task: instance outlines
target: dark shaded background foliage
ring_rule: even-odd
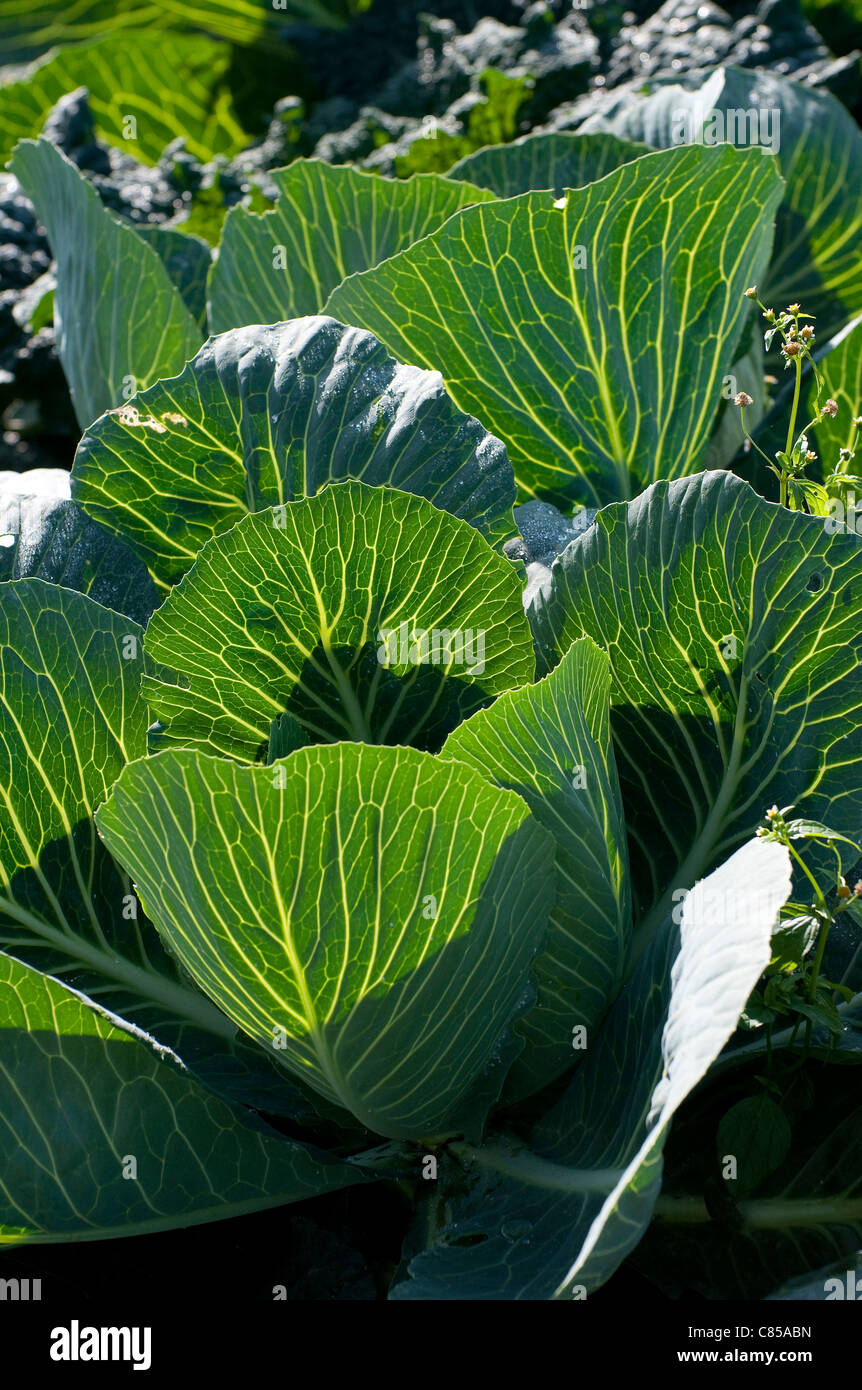
[[[621,83],[730,62],[743,67],[763,67],[833,91],[859,119],[862,114],[862,70],[856,44],[862,34],[859,0],[725,0],[721,6],[709,0],[606,0],[582,8],[565,0],[378,0],[344,32],[284,24],[282,58],[234,46],[230,80],[240,118],[258,140],[236,158],[202,165],[176,141],[151,168],[97,138],[85,88],[63,97],[50,115],[43,132],[90,178],[107,205],[134,223],[181,223],[202,198],[217,209],[251,197],[254,180],[266,190],[266,173],[304,155],[397,174],[436,166],[423,121],[432,116],[444,132],[469,131],[471,112],[489,103],[488,68],[509,78],[510,116],[493,114],[504,140],[537,129],[576,129]],[[412,1203],[395,1183],[331,1193],[308,1204],[123,1242],[124,1298],[143,1299],[166,1287],[205,1297],[229,1290],[232,1300],[271,1301],[274,1287],[283,1284],[288,1300],[372,1300],[383,1298],[398,1265]],[[78,432],[50,323],[30,331],[27,290],[52,267],[47,239],[15,178],[0,173],[0,469],[70,466]],[[43,1298],[92,1306],[116,1295],[115,1242],[21,1249],[15,1258],[18,1276],[43,1279]],[[633,1303],[663,1297],[652,1284],[650,1235],[635,1256],[596,1297],[603,1303],[625,1295]],[[670,1292],[696,1303],[709,1294],[700,1260],[694,1259]],[[667,1151],[670,1170],[686,1163],[686,1110]],[[0,81],[21,74],[0,68]],[[687,1111],[696,1126],[696,1099]]]

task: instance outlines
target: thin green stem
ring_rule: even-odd
[[[862,1220],[862,1198],[827,1197],[821,1198],[790,1200],[780,1198],[754,1200],[738,1203],[737,1210],[747,1226],[759,1229],[808,1228],[831,1224],[849,1225]],[[659,1196],[654,1211],[655,1218],[664,1222],[679,1224],[705,1224],[714,1220],[702,1198]]]
[[[816,415],[800,430],[800,436],[807,435],[808,431],[820,421]]]
[[[790,457],[795,437],[795,428],[799,405],[801,385],[802,363],[798,355],[794,360],[796,375],[794,394],[785,449],[785,453]]]
[[[821,926],[818,938],[817,945],[813,961],[811,974],[808,984],[808,993],[809,1001],[815,1001],[819,976],[827,940],[832,923],[832,919],[828,918]]]
[[[806,875],[814,890],[817,906],[824,915],[830,916],[826,901],[819,885],[802,858],[794,847],[788,837],[784,840],[785,846]]]
[[[794,859],[806,875],[814,890],[818,914],[821,919],[816,951],[814,957],[811,975],[808,982],[808,997],[810,1002],[815,999],[820,969],[826,944],[833,918],[829,910],[822,890],[802,858],[788,839],[785,844]],[[811,1024],[809,1019],[806,1031],[806,1047],[810,1039]]]
[[[745,425],[745,406],[741,407],[741,426],[745,436],[757,451],[765,460],[772,469],[774,466],[766,453],[760,447],[749,433]]]

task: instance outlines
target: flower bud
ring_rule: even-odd
[[[744,291],[744,295],[750,299],[756,299],[757,295],[757,290],[756,286],[751,286]]]

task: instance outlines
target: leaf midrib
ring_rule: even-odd
[[[629,979],[641,957],[667,919],[675,904],[673,893],[681,887],[689,888],[708,871],[712,864],[721,834],[725,827],[728,811],[734,804],[738,784],[744,770],[742,762],[747,724],[747,699],[750,677],[741,673],[731,749],[719,789],[703,828],[674,875],[674,879],[635,930],[626,976]]]
[[[74,933],[68,934],[3,896],[0,900],[0,911],[44,940],[79,960],[102,975],[126,986],[148,1002],[162,1005],[168,1012],[179,1012],[183,1018],[217,1036],[233,1041],[236,1034],[236,1026],[202,995],[188,990],[159,973],[136,965],[111,951],[91,945]]]

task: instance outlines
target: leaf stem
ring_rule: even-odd
[[[819,885],[802,858],[789,839],[785,839],[784,843],[813,886],[818,913],[821,918],[816,950],[808,983],[808,1001],[815,1001],[820,969],[827,940],[833,919]],[[809,1018],[806,1033],[806,1046],[810,1042],[811,1022]]]
[[[862,1197],[849,1198],[836,1197],[792,1200],[788,1199],[762,1199],[740,1202],[737,1207],[739,1214],[748,1226],[761,1229],[780,1229],[788,1227],[813,1227],[825,1224],[851,1224],[862,1220]],[[654,1211],[654,1219],[675,1224],[705,1224],[714,1220],[702,1198],[659,1196]]]
[[[741,425],[742,430],[746,438],[750,443],[764,459],[771,469],[775,466],[765,452],[756,442],[746,427],[745,422],[745,407],[741,407],[740,411]]]
[[[546,1190],[576,1193],[606,1194],[612,1191],[625,1170],[621,1168],[578,1169],[555,1163],[529,1151],[513,1154],[504,1149],[487,1146],[476,1148],[465,1143],[457,1142],[448,1146],[451,1152],[477,1166]]]
[[[785,452],[788,458],[790,457],[795,437],[795,428],[800,398],[802,367],[802,358],[798,356],[794,359],[795,374],[795,386],[791,412],[785,448]],[[786,496],[785,480],[782,479],[783,488]]]
[[[348,718],[348,729],[354,741],[366,743],[371,743],[375,741],[356,694],[344,670],[338,661],[327,640],[325,646],[326,657],[334,678],[337,689]]]
[[[802,869],[814,889],[817,906],[825,915],[829,915],[826,902],[818,883],[788,837],[782,841],[790,853]]]

